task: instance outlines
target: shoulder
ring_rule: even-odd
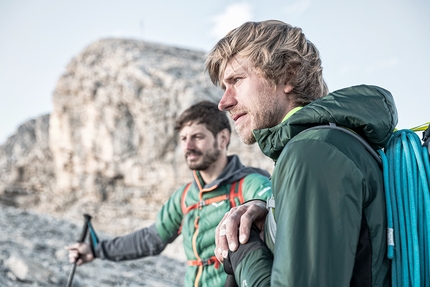
[[[338,129],[327,129],[317,129],[307,130],[297,135],[292,139],[288,143],[284,148],[277,162],[277,166],[286,162],[293,166],[310,164],[311,165],[315,165],[315,163],[320,162],[324,165],[328,164],[332,165],[337,162],[332,160],[351,161],[355,162],[357,158],[363,157],[363,154],[367,154],[366,158],[373,159],[362,143],[355,137],[345,132]]]
[[[250,182],[261,182],[265,183],[266,182],[270,182],[269,176],[271,175],[269,173],[265,174],[264,175],[258,172],[253,172],[255,173],[250,173],[243,178],[245,181]]]
[[[267,199],[271,195],[272,191],[271,182],[269,178],[259,173],[251,173],[243,178],[243,190],[246,200],[256,198]]]
[[[179,204],[182,200],[183,196],[184,196],[190,191],[193,189],[193,185],[192,182],[190,182],[182,185],[175,190],[170,197],[166,203],[167,204],[170,202]]]

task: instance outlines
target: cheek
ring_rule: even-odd
[[[198,150],[202,150],[206,149],[211,146],[211,143],[208,141],[204,140],[200,140],[195,143],[196,148],[200,149]]]
[[[262,102],[263,104],[266,99],[268,91],[267,89],[268,88],[263,85],[252,85],[254,86],[249,86],[244,93],[244,100],[248,102],[249,104],[255,106],[257,109]]]
[[[181,141],[180,146],[183,151],[186,151],[187,150],[187,146],[183,141],[182,143]]]

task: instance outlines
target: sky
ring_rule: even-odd
[[[93,42],[105,38],[120,38],[135,39],[206,52],[229,31],[247,21],[257,21],[276,19],[301,27],[306,36],[320,50],[323,66],[323,75],[331,91],[358,84],[370,84],[385,88],[393,94],[399,114],[398,128],[411,128],[430,121],[430,93],[428,88],[430,75],[430,0],[342,0],[254,1],[140,0],[0,0],[0,145],[4,143],[24,121],[52,112],[52,94],[59,78],[65,71],[67,64]]]

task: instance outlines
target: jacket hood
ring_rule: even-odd
[[[326,125],[330,123],[334,123],[340,126],[348,128],[359,134],[375,149],[379,149],[383,148],[392,134],[398,121],[397,111],[394,100],[390,92],[377,86],[359,85],[335,91],[322,98],[318,99],[299,110],[288,119],[280,124],[271,128],[256,130],[253,131],[260,148],[265,155],[273,159],[277,159],[283,148],[288,142],[293,137],[302,131],[311,127],[319,125]]]
[[[257,173],[270,178],[270,174],[265,170],[259,168],[253,167],[248,167],[243,165],[237,155],[229,155],[228,158],[228,163],[221,174],[215,180],[210,183],[208,183],[203,187],[206,189],[211,189],[222,184],[230,184],[239,180],[248,175],[252,173]],[[201,176],[199,171],[196,171],[197,176],[201,182],[202,181]],[[193,184],[197,185],[195,176]]]

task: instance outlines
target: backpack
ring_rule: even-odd
[[[304,130],[319,129],[336,129],[349,134],[357,139],[375,159],[381,166],[383,174],[387,216],[387,255],[391,262],[392,286],[430,286],[430,162],[430,122],[411,129],[398,130],[393,133],[384,149],[376,151],[362,138],[354,132],[331,123],[325,126],[317,126]],[[275,244],[276,224],[274,216],[275,200],[272,198],[267,201],[267,206],[269,210],[266,227],[271,240],[270,244]],[[421,141],[416,132],[423,131],[423,136]]]

